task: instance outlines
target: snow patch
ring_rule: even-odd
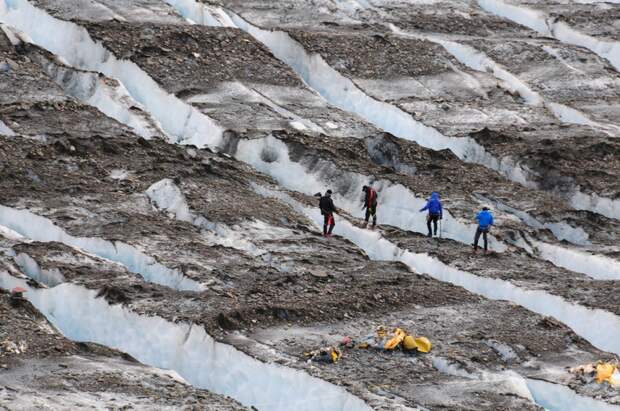
[[[327,411],[370,410],[368,405],[342,388],[311,376],[304,372],[274,364],[261,362],[227,345],[217,342],[199,325],[171,323],[159,317],[139,315],[120,305],[110,305],[102,298],[96,298],[97,291],[66,283],[50,289],[32,289],[26,283],[4,272],[0,274],[0,288],[11,289],[18,286],[28,289],[26,296],[33,305],[47,317],[49,321],[67,337],[73,340],[94,342],[126,352],[142,363],[160,368],[173,370],[192,385],[229,396],[249,407],[253,406],[261,410],[323,410]]]
[[[513,348],[506,344],[504,344],[494,340],[490,340],[485,342],[485,344],[497,352],[504,361],[509,361],[516,360],[519,358]]]
[[[19,253],[14,259],[22,271],[30,277],[40,283],[44,284],[49,287],[54,287],[66,281],[59,269],[42,270],[36,261],[27,254],[25,253]]]
[[[125,180],[129,177],[131,173],[129,171],[121,169],[112,169],[110,172],[109,176],[111,179],[118,180]]]
[[[454,364],[443,358],[433,356],[432,361],[433,367],[444,374],[461,377],[473,380],[492,383],[504,391],[528,400],[534,403],[534,400],[527,386],[525,378],[518,374],[512,371],[507,371],[495,373],[483,371],[471,373]]]
[[[171,179],[163,179],[153,184],[146,190],[146,194],[149,198],[155,204],[157,208],[163,209],[173,214],[178,220],[193,223],[197,217],[193,216],[181,191]]]
[[[254,256],[258,256],[266,253],[266,251],[258,247],[249,239],[253,236],[243,230],[234,230],[224,224],[211,222],[201,215],[197,215],[191,211],[183,194],[179,188],[171,179],[164,179],[155,183],[148,188],[145,193],[157,208],[167,211],[174,215],[177,220],[188,222],[197,227],[203,230],[202,234],[210,243],[244,251]]]
[[[75,237],[69,234],[48,219],[37,215],[25,210],[16,209],[0,205],[0,223],[22,235],[35,241],[46,242],[59,242],[85,251],[106,259],[122,264],[131,272],[139,274],[147,281],[180,290],[201,291],[205,288],[199,283],[187,277],[177,269],[170,269],[159,263],[152,257],[148,256],[131,245],[118,241],[109,241],[95,237]]]

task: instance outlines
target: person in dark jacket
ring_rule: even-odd
[[[433,222],[434,233],[435,237],[437,235],[437,231],[438,221],[443,219],[443,213],[442,202],[441,204],[439,193],[433,192],[430,197],[427,201],[426,206],[419,210],[422,212],[428,210],[427,219],[428,237],[432,237],[431,224]]]
[[[328,189],[325,195],[320,198],[319,206],[322,214],[324,216],[324,220],[323,235],[327,237],[331,236],[334,225],[335,227],[334,214],[338,212],[335,206],[331,197],[332,191]]]
[[[494,222],[493,217],[488,207],[483,207],[482,211],[481,211],[476,215],[476,219],[478,223],[478,226],[475,235],[473,247],[474,247],[474,253],[477,251],[479,238],[482,234],[484,245],[484,252],[487,253],[488,247],[487,234],[489,233],[490,229]]]
[[[373,217],[372,228],[376,226],[377,219],[376,212],[378,203],[377,199],[378,197],[377,192],[371,187],[364,185],[362,191],[365,193],[364,198],[364,204],[363,209],[366,209],[364,229],[368,224],[371,215]]]

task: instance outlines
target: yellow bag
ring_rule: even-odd
[[[605,380],[611,384],[611,378],[616,368],[614,365],[607,363],[601,363],[596,366],[596,375],[595,379],[598,384],[603,383]]]

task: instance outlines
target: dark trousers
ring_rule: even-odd
[[[373,221],[372,223],[373,227],[376,226],[377,217],[376,214],[376,209],[377,205],[369,207],[366,209],[365,220],[367,224],[371,216],[373,217]]]
[[[489,231],[489,229],[487,228],[483,229],[479,227],[478,227],[475,234],[474,243],[474,250],[478,248],[478,244],[481,233],[482,234],[484,245],[484,250],[486,251],[488,247],[487,235]]]
[[[328,213],[330,214],[324,214],[324,221],[323,234],[331,234],[335,224],[334,218],[332,213]]]
[[[434,233],[436,236],[437,234],[438,223],[440,216],[441,215],[435,214],[428,214],[427,216],[427,220],[428,236],[431,237],[432,235],[431,227],[431,223],[433,223]]]

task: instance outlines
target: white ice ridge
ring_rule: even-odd
[[[620,261],[602,255],[592,254],[587,251],[551,244],[529,238],[526,241],[515,241],[513,245],[520,247],[532,254],[538,253],[540,257],[559,267],[587,275],[592,278],[602,280],[611,280],[620,279]],[[586,232],[580,227],[575,228],[565,222],[547,223],[542,223],[526,212],[514,208],[499,201],[490,199],[480,195],[476,196],[487,203],[493,203],[497,209],[519,218],[525,224],[536,229],[549,229],[559,241],[565,240],[577,245],[586,246],[591,245]]]
[[[378,219],[381,224],[389,224],[402,229],[427,234],[425,214],[418,211],[427,203],[424,199],[418,197],[403,185],[383,180],[372,181],[372,177],[341,170],[328,161],[318,160],[309,171],[303,164],[291,160],[286,144],[272,136],[265,138],[239,141],[237,151],[235,155],[237,159],[250,165],[255,169],[271,176],[281,185],[289,189],[310,195],[320,192],[331,186],[334,192],[334,199],[339,208],[343,209],[356,218],[363,218],[365,213],[362,209],[362,187],[372,182],[379,195]],[[475,224],[466,224],[453,217],[448,210],[444,210],[442,225],[442,236],[470,245],[476,228]],[[495,250],[501,252],[506,250],[506,246],[491,235],[490,247]],[[472,222],[474,216],[472,211]]]
[[[24,281],[0,271],[0,288],[9,289],[19,286],[27,289],[25,296],[58,329],[67,337],[73,340],[94,342],[126,352],[142,363],[160,368],[173,370],[192,385],[229,396],[249,407],[253,406],[260,410],[285,411],[294,410],[311,411],[343,411],[372,410],[365,402],[349,393],[343,388],[311,376],[305,372],[257,360],[228,345],[217,342],[200,326],[180,323],[173,323],[156,316],[139,315],[120,305],[110,305],[102,298],[96,298],[97,290],[89,290],[68,282],[49,289],[32,289]]]
[[[568,387],[563,385],[550,383],[546,381],[527,378],[527,386],[533,397],[536,403],[543,407],[545,410],[556,411],[620,411],[620,406],[614,405],[592,398],[583,396],[578,394]]]
[[[172,142],[195,145],[199,147],[218,145],[221,141],[223,130],[210,118],[163,89],[145,72],[133,62],[126,60],[119,60],[99,43],[94,41],[85,29],[73,23],[54,18],[44,11],[33,6],[26,0],[0,0],[0,21],[13,27],[29,36],[33,43],[64,59],[71,66],[83,70],[100,72],[119,81],[126,89],[133,99],[142,104],[145,109],[158,120],[162,128],[171,138]]]
[[[529,242],[536,247],[541,257],[557,266],[565,268],[572,271],[582,273],[592,278],[599,280],[620,280],[620,262],[614,259],[577,250],[546,243],[530,239]]]
[[[225,224],[212,222],[201,215],[197,215],[191,211],[183,194],[178,186],[170,179],[163,179],[153,184],[144,192],[158,209],[164,210],[174,215],[177,220],[188,222],[202,230],[202,233],[210,243],[232,248],[246,252],[254,256],[259,256],[268,252],[260,248],[247,238],[242,232],[234,230]]]
[[[166,136],[160,125],[144,112],[142,105],[133,99],[122,83],[112,79],[102,77],[97,73],[70,68],[56,62],[48,61],[43,63],[46,72],[68,94],[96,108],[104,114],[133,129],[136,134],[146,139],[150,139],[157,136],[161,137]]]
[[[605,41],[578,31],[574,29],[564,22],[554,20],[541,11],[530,9],[520,5],[509,4],[502,0],[477,0],[480,7],[488,12],[515,22],[538,32],[543,35],[552,37],[562,42],[586,48],[590,50],[604,59],[608,60],[617,71],[620,71],[620,42],[614,41]]]
[[[564,298],[539,290],[524,289],[504,280],[479,276],[450,266],[426,254],[416,253],[398,247],[378,233],[356,227],[344,219],[339,218],[333,233],[347,239],[365,251],[370,259],[384,261],[400,261],[415,271],[426,274],[440,281],[447,282],[462,287],[471,292],[493,300],[507,300],[539,314],[553,317],[567,325],[576,333],[600,349],[620,355],[620,317],[610,312],[599,309],[592,309],[566,301]],[[319,227],[324,223],[318,209],[305,207],[285,193],[268,189],[261,186],[255,186],[256,191],[261,195],[276,198],[290,205],[299,212],[304,214]]]
[[[536,379],[526,378],[512,371],[506,371],[494,373],[490,372],[481,372],[471,373],[443,358],[434,356],[432,360],[433,367],[444,374],[493,383],[513,394],[529,400],[549,411],[620,411],[620,407],[588,397],[582,396],[566,386]]]
[[[49,287],[54,287],[66,281],[64,277],[58,268],[50,269],[42,269],[36,261],[26,253],[19,253],[14,259],[19,266],[21,270],[31,278]]]
[[[218,9],[217,13],[229,16],[225,24],[213,24],[219,20],[213,17],[203,19],[208,25],[229,26],[231,22],[240,29],[248,33],[268,47],[276,57],[286,63],[304,80],[306,84],[333,105],[346,111],[354,113],[376,126],[396,136],[435,150],[449,149],[465,161],[478,163],[499,171],[518,182],[526,183],[523,171],[509,161],[499,161],[471,138],[458,138],[445,136],[435,129],[418,122],[409,114],[394,105],[376,100],[365,93],[350,80],[328,65],[319,54],[309,55],[302,46],[285,32],[265,30],[255,26],[233,13]],[[184,7],[175,6],[176,1],[168,1],[184,16],[190,18],[188,4],[196,0],[184,0]],[[202,7],[200,13],[212,12]]]
[[[15,134],[14,131],[9,128],[1,119],[0,122],[0,135],[11,137],[16,135]]]
[[[25,210],[16,209],[0,205],[0,224],[5,226],[23,236],[35,241],[46,242],[59,242],[121,264],[131,272],[139,274],[147,281],[180,290],[193,291],[201,291],[205,288],[199,283],[187,277],[178,269],[170,269],[159,263],[153,258],[143,253],[133,246],[119,241],[110,241],[95,237],[74,237],[48,219],[37,215]]]
[[[578,210],[586,210],[601,214],[609,218],[620,219],[620,200],[615,200],[605,197],[601,197],[595,193],[587,194],[576,189],[574,193],[570,197],[570,203],[572,207]]]
[[[509,370],[495,373],[486,371],[480,371],[471,373],[442,357],[434,356],[431,359],[433,367],[443,374],[450,375],[493,384],[499,392],[511,394],[535,402],[535,401],[527,385],[526,379],[517,373]],[[555,411],[555,409],[551,409],[548,411]]]
[[[159,125],[147,114],[143,112],[143,107],[129,95],[123,84],[111,79],[100,77],[99,73],[80,70],[66,66],[59,56],[55,62],[43,56],[38,56],[40,61],[46,72],[67,94],[80,100],[96,108],[106,115],[132,128],[136,134],[146,139],[156,136],[164,136],[165,134]],[[22,42],[31,42],[30,38],[22,33],[18,32],[9,26],[3,25],[2,27],[5,33],[11,33],[17,45]],[[2,134],[2,127],[0,123],[0,134]]]
[[[499,85],[512,93],[516,92],[524,99],[527,104],[534,106],[544,106],[562,123],[585,125],[601,130],[610,136],[620,136],[620,127],[609,124],[603,124],[592,120],[584,113],[574,108],[558,103],[547,101],[537,92],[533,90],[523,81],[490,58],[484,53],[471,46],[429,35],[408,33],[391,24],[390,27],[394,33],[403,36],[426,40],[440,45],[460,62],[466,66],[478,71],[492,73],[499,81]]]
[[[231,27],[236,27],[227,14],[223,12],[220,8],[206,5],[195,0],[163,0],[177,10],[179,14],[191,22],[195,24],[210,26]]]

